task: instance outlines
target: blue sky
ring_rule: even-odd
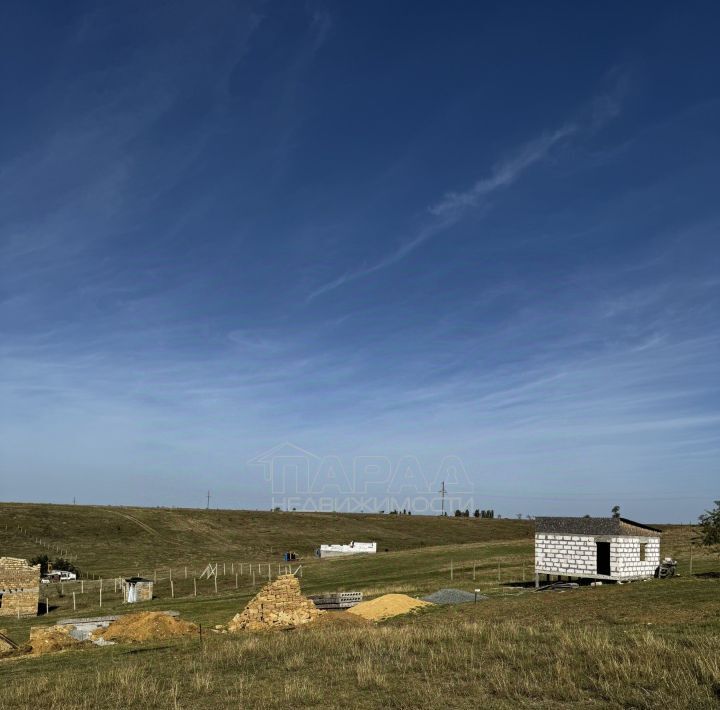
[[[0,499],[201,506],[209,488],[216,506],[268,508],[272,491],[252,458],[287,441],[351,471],[356,457],[383,456],[394,466],[410,457],[432,490],[446,456],[462,462],[477,507],[522,514],[605,514],[617,502],[628,517],[655,521],[692,520],[718,496],[720,449],[720,83],[719,14],[712,4],[605,3],[592,8],[580,4],[315,2],[6,3],[0,25]]]

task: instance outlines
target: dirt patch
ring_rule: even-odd
[[[198,627],[193,623],[179,619],[161,612],[141,612],[122,616],[105,628],[91,634],[93,639],[101,638],[107,641],[127,642],[131,643],[190,636],[198,633]]]
[[[37,627],[31,628],[28,646],[32,654],[36,655],[40,655],[62,651],[67,649],[83,647],[90,645],[71,637],[69,633],[75,627],[71,625],[59,626]]]
[[[347,611],[328,611],[323,614],[311,625],[304,627],[305,629],[318,627],[325,628],[339,628],[363,626],[371,625],[372,621],[358,615],[351,614]]]
[[[387,594],[371,600],[362,602],[348,610],[348,614],[354,614],[369,620],[376,621],[408,613],[427,606],[433,606],[430,602],[419,600],[403,594]]]

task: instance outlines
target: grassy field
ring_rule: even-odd
[[[203,639],[111,647],[0,661],[0,708],[86,708],[134,705],[166,708],[255,707],[459,708],[484,706],[496,708],[706,708],[720,706],[720,560],[707,552],[693,548],[693,575],[689,574],[692,529],[687,526],[666,526],[662,553],[679,559],[681,578],[538,594],[521,586],[523,577],[531,580],[533,548],[529,524],[521,521],[485,521],[383,516],[354,516],[49,506],[1,505],[0,554],[36,554],[32,537],[51,538],[76,550],[78,565],[104,575],[103,613],[126,611],[110,577],[140,571],[158,575],[156,598],[138,609],[175,609],[207,629],[230,620],[267,578],[267,563],[276,577],[279,549],[306,551],[324,539],[376,538],[391,551],[358,559],[303,560],[303,588],[307,593],[356,588],[369,596],[394,591],[417,595],[443,587],[480,588],[489,598],[477,604],[437,608],[378,624],[349,623],[338,617],[325,618],[321,624],[290,632],[230,635],[204,634]],[[80,595],[77,585],[51,586],[49,615],[30,620],[2,619],[0,624],[15,641],[24,642],[31,627],[73,615],[71,590],[76,589],[77,617],[98,614],[99,580],[89,580]],[[219,561],[221,574],[216,594],[213,583],[202,579],[194,597],[193,571],[210,557]],[[127,535],[109,536],[105,529],[117,519]],[[243,574],[230,566],[244,559]],[[162,538],[153,549],[148,536]],[[170,567],[175,598],[170,597]],[[254,587],[249,562],[256,573]]]
[[[94,575],[132,574],[160,567],[203,567],[210,561],[240,562],[277,560],[283,550],[293,550],[307,559],[321,543],[371,539],[378,542],[378,549],[394,551],[421,547],[495,540],[531,540],[533,532],[532,522],[523,521],[384,515],[341,514],[115,507],[0,503],[0,549],[13,549],[18,556],[30,556],[40,553],[54,555],[57,548],[65,549],[83,570]],[[36,544],[37,538],[51,547]]]

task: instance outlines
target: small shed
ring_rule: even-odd
[[[649,578],[653,577],[660,562],[660,538],[661,530],[623,518],[561,517],[538,517],[535,526],[535,582],[538,587],[541,574],[550,575],[600,580],[619,581]]]
[[[132,577],[123,580],[122,587],[124,601],[127,603],[133,603],[153,600],[153,580],[140,577]]]

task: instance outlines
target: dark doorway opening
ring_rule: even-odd
[[[597,550],[597,574],[610,575],[610,542],[596,542]]]

